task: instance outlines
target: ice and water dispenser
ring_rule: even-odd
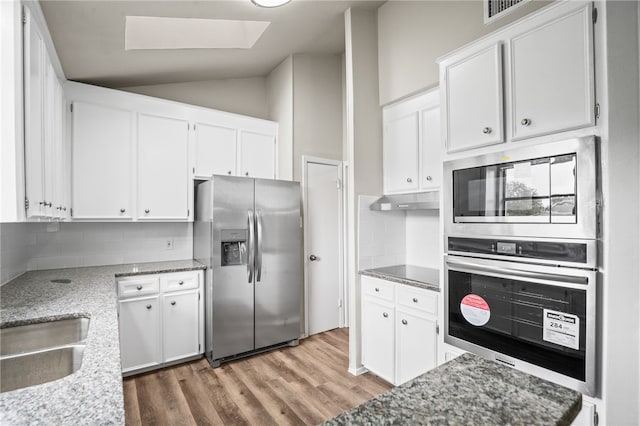
[[[247,229],[227,229],[221,231],[221,266],[242,265],[247,263]]]

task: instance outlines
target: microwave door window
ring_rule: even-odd
[[[544,158],[523,162],[513,163],[504,168],[504,207],[505,215],[514,218],[516,222],[529,223],[550,223],[550,204],[550,183],[549,158]]]
[[[551,158],[550,174],[551,178],[551,223],[577,223],[576,212],[576,154],[570,154]]]

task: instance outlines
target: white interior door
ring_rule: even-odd
[[[322,164],[309,161],[306,165],[306,220],[307,256],[306,260],[308,285],[307,302],[308,334],[310,335],[336,328],[340,326],[342,299],[341,301],[340,244],[341,198],[340,183],[340,170],[338,164]]]

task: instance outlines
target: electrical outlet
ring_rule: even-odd
[[[165,243],[165,249],[168,250],[172,250],[174,247],[174,243],[173,239],[167,239]]]

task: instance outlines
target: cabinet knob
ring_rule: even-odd
[[[43,205],[46,207],[51,207],[53,203],[45,201],[42,201],[38,204]]]
[[[185,282],[181,280],[177,283],[180,285],[183,285],[184,283]]]
[[[410,182],[411,184],[412,180],[411,178],[407,178],[406,180],[409,184]]]
[[[416,298],[414,298],[412,299],[414,303],[418,303],[418,299]]]
[[[483,128],[482,132],[485,134],[489,134],[493,131],[492,130],[490,127],[487,127]]]
[[[375,290],[375,292],[379,292],[380,291],[379,288],[376,287]]]
[[[171,305],[173,306],[176,305],[176,301],[171,301]]]
[[[65,208],[64,206],[62,210],[66,212],[67,210],[66,206]]]
[[[529,126],[531,124],[531,120],[527,118],[525,118],[521,120],[521,125],[527,127],[525,126]]]
[[[426,179],[428,181],[432,181],[432,176],[427,176]]]
[[[149,209],[145,209],[145,214],[147,214],[151,211]]]
[[[247,172],[245,172],[245,176],[249,176],[249,173]]]
[[[388,313],[386,312],[384,312],[383,315],[384,318],[387,318],[388,317]]]
[[[142,286],[142,285],[137,285],[137,287],[136,287],[139,292],[143,287]]]
[[[151,304],[147,304],[146,307],[146,309],[150,310],[152,307],[152,305]]]
[[[123,208],[121,208],[120,211],[121,213],[125,213],[126,210]]]
[[[407,325],[408,323],[406,319],[403,319],[402,322],[403,325]]]
[[[227,174],[230,175],[233,173],[230,171],[228,171]]]
[[[62,210],[62,206],[58,206],[57,205],[56,210],[60,210],[58,211]]]

